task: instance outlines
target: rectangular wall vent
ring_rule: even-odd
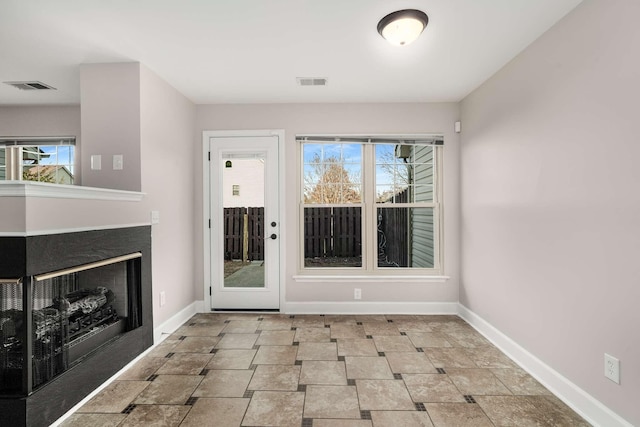
[[[312,77],[299,77],[296,79],[299,86],[324,86],[328,83],[326,78]]]
[[[38,81],[15,81],[13,82],[4,82],[4,83],[14,87],[21,90],[56,90],[56,88],[50,86]]]

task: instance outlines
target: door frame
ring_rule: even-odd
[[[203,184],[202,203],[203,268],[203,306],[204,312],[211,312],[213,307],[210,294],[211,280],[211,245],[210,220],[211,216],[210,209],[211,180],[209,164],[210,164],[209,143],[211,137],[253,137],[276,136],[278,140],[278,192],[279,224],[279,242],[280,253],[278,267],[279,309],[281,313],[285,306],[284,277],[285,267],[284,244],[287,234],[285,217],[286,213],[285,208],[284,173],[282,169],[285,164],[285,133],[283,129],[269,129],[265,130],[203,130],[202,145],[202,180]]]

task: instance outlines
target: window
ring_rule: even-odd
[[[301,239],[301,270],[321,272],[336,271],[347,274],[386,273],[396,274],[405,270],[413,274],[439,274],[441,270],[441,219],[440,161],[443,139],[439,136],[424,136],[417,137],[378,137],[374,138],[352,137],[298,136],[302,156],[300,209]]]
[[[0,180],[16,180],[35,181],[60,184],[74,184],[74,174],[75,137],[51,138],[35,138],[0,138]]]

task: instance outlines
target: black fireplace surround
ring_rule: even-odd
[[[48,426],[137,356],[153,344],[151,274],[151,226],[114,229],[20,237],[0,237],[0,425],[5,426]]]

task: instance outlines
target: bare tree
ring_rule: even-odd
[[[322,204],[359,202],[361,198],[359,185],[353,183],[353,178],[346,169],[343,161],[336,157],[331,157],[321,160],[319,155],[315,154],[313,159],[310,164],[311,168],[304,177],[305,185],[305,191],[304,195],[305,203],[317,203]]]

